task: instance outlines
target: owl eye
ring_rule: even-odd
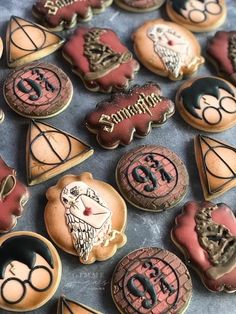
[[[68,199],[67,199],[63,197],[62,199],[65,204],[69,203],[68,202]]]

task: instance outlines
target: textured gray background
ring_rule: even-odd
[[[85,114],[100,101],[108,97],[105,95],[89,92],[84,88],[79,78],[72,74],[70,66],[62,57],[59,51],[43,60],[59,65],[71,77],[74,87],[74,94],[71,104],[66,111],[46,122],[63,129],[79,137],[94,147],[96,153],[82,164],[66,172],[74,174],[92,170],[94,177],[105,181],[116,187],[114,174],[116,165],[119,159],[124,153],[132,148],[142,144],[154,144],[166,146],[174,151],[185,161],[190,177],[190,184],[188,193],[182,203],[169,211],[158,214],[153,214],[136,209],[128,204],[128,223],[126,231],[128,239],[127,245],[118,251],[116,255],[108,261],[86,266],[80,264],[77,258],[58,250],[62,260],[63,272],[60,286],[56,294],[46,305],[31,313],[44,314],[55,314],[57,300],[61,293],[66,294],[69,298],[73,298],[107,314],[114,314],[118,313],[112,301],[110,293],[110,280],[114,267],[121,258],[132,250],[144,246],[155,246],[171,250],[181,257],[181,255],[171,242],[169,234],[175,215],[179,213],[182,205],[185,201],[193,199],[199,200],[203,198],[193,152],[193,138],[199,132],[187,125],[177,113],[160,129],[154,129],[150,135],[144,139],[135,139],[130,146],[119,148],[113,151],[107,151],[99,147],[93,135],[86,130],[83,121]],[[0,105],[6,114],[6,119],[0,126],[0,154],[9,165],[17,169],[19,178],[26,183],[25,160],[25,141],[29,121],[19,116],[9,109],[1,95]],[[132,51],[131,34],[137,27],[147,20],[160,17],[167,18],[164,7],[157,11],[144,14],[133,14],[120,10],[114,4],[103,13],[97,16],[87,25],[113,28]],[[193,295],[187,313],[236,313],[236,299],[235,294],[230,295],[225,293],[216,294],[208,292],[194,272],[190,270],[193,282]],[[42,184],[29,188],[31,196],[25,208],[25,212],[14,230],[28,230],[37,232],[47,237],[43,219],[44,208],[46,203],[45,193],[47,188],[55,184],[60,177],[56,177]],[[5,39],[6,26],[11,14],[34,20],[31,14],[31,6],[35,0],[0,0],[0,35]],[[135,83],[142,83],[152,80],[158,82],[164,90],[164,94],[174,99],[175,91],[182,82],[173,82],[156,76],[141,66],[140,71],[135,79]],[[230,30],[234,29],[236,18],[236,5],[235,0],[228,0],[228,17],[221,29]],[[216,139],[224,140],[236,147],[235,128],[219,134],[213,135]],[[231,208],[236,208],[235,190],[231,190],[215,201],[226,202]],[[5,78],[9,71],[6,64],[5,50],[4,55],[0,62],[0,93],[2,93],[2,86]],[[207,63],[199,70],[198,75],[215,74],[215,70]],[[202,34],[197,36],[201,43],[204,55],[205,51],[206,39],[215,32]],[[64,32],[63,36],[68,37],[71,32]],[[1,309],[0,313],[9,313]]]

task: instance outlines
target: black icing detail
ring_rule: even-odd
[[[70,304],[72,304],[79,307],[81,310],[81,308],[88,311],[92,314],[96,314],[98,312],[95,312],[91,309],[84,305],[76,302],[72,300],[68,299],[64,296],[61,296],[59,300],[58,313],[59,314],[64,314],[65,310],[65,307],[70,314],[78,314],[78,312],[73,310]]]
[[[170,0],[172,4],[173,9],[181,15],[182,15],[182,10],[186,10],[186,4],[190,1],[188,0]],[[203,3],[206,1],[204,0],[198,0]]]

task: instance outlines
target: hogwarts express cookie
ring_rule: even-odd
[[[170,19],[178,24],[180,24],[190,30],[194,32],[204,32],[211,31],[219,27],[224,23],[227,13],[226,5],[225,0],[167,0],[166,7],[167,13]]]
[[[23,206],[27,203],[29,195],[27,188],[16,178],[16,171],[13,169],[7,166],[5,162],[0,158],[0,233],[7,232],[14,228],[17,223],[17,219],[22,215],[24,209]]]
[[[236,31],[228,31],[230,32],[222,31],[218,31],[208,42],[206,51],[209,61],[211,61],[216,68],[219,75],[230,81],[236,86]]]
[[[48,189],[46,195],[48,202],[46,206],[44,215],[46,227],[49,235],[60,248],[69,253],[77,256],[81,263],[90,264],[97,260],[100,261],[106,260],[111,257],[116,253],[117,249],[125,245],[126,239],[124,232],[126,225],[126,204],[120,195],[107,183],[94,179],[91,173],[86,172],[79,175],[68,175],[61,178],[56,185]]]
[[[159,85],[153,82],[149,82],[142,86],[137,85],[127,92],[115,93],[110,100],[99,103],[97,107],[87,115],[85,120],[88,130],[96,134],[98,143],[103,147],[109,149],[115,149],[119,144],[128,145],[133,139],[134,135],[141,137],[148,135],[152,127],[158,127],[165,123],[169,117],[173,115],[175,111],[175,107],[172,101],[162,95]]]
[[[58,288],[61,278],[61,272],[62,270],[60,258],[55,248],[47,239],[36,233],[24,231],[13,232],[0,238],[0,308],[18,313],[21,312],[32,311],[40,307],[50,300]]]
[[[57,314],[101,314],[103,313],[94,310],[85,305],[69,299],[64,296],[61,296],[58,302]]]
[[[61,30],[75,27],[78,21],[84,22],[90,20],[93,16],[93,14],[97,14],[104,11],[112,2],[112,0],[50,0],[37,0],[33,7],[32,11],[34,16],[42,21],[45,26],[50,29],[54,31],[61,31]]]
[[[195,156],[204,196],[205,200],[210,200],[217,197],[221,195],[232,188],[236,186],[236,148],[216,139],[211,138],[207,136],[199,135],[194,139]]]
[[[137,56],[142,64],[151,71],[159,75],[167,77],[173,80],[180,80],[186,75],[190,75],[197,71],[200,65],[204,63],[204,59],[201,55],[201,49],[197,40],[191,32],[181,26],[174,23],[165,21],[161,19],[152,20],[145,23],[135,31],[132,37],[134,44],[134,49]]]
[[[125,154],[118,163],[116,169],[116,178],[117,184],[123,196],[134,206],[144,210],[156,212],[162,211],[173,207],[182,200],[186,193],[188,186],[189,177],[185,166],[179,157],[173,152],[167,148],[161,146],[149,145],[144,145],[136,148]]]
[[[122,90],[128,88],[130,82],[139,68],[138,62],[134,59],[132,54],[120,41],[116,33],[109,29],[97,28],[90,28],[81,27],[76,30],[74,34],[65,45],[63,49],[63,55],[68,62],[73,66],[73,70],[82,80],[86,88],[92,91],[111,92],[114,90]]]
[[[60,36],[39,25],[19,17],[12,16],[9,22],[7,30],[6,39],[7,61],[9,67],[17,67],[34,61],[42,58],[52,53],[60,48],[64,43],[64,39]]]
[[[88,158],[93,154],[93,149],[76,137],[64,131],[42,122],[32,120],[29,126],[26,143],[26,163],[28,184],[33,185],[41,183],[79,164]]]
[[[235,260],[236,252],[236,219],[230,207],[222,203],[218,204],[214,204],[210,202],[205,202],[199,203],[194,201],[190,201],[185,204],[180,215],[176,217],[175,224],[171,234],[172,240],[183,253],[189,265],[193,267],[197,272],[206,288],[214,292],[224,291],[229,293],[236,292],[236,264]]]
[[[181,85],[176,95],[176,105],[183,119],[192,126],[198,129],[209,132],[221,132],[232,127],[236,124],[236,88],[230,83],[218,77],[199,77],[188,81],[187,81]]]
[[[183,262],[175,255],[166,250],[150,247],[141,248],[130,253],[121,260],[116,267],[112,277],[111,288],[112,297],[120,313],[125,314],[131,313],[144,314],[160,314],[164,313],[173,314],[179,314],[184,313],[187,308],[191,298],[192,292],[192,284],[189,272]]]
[[[45,63],[33,63],[35,64],[28,65],[14,71],[9,75],[4,84],[4,96],[7,103],[16,113],[29,118],[36,118],[40,119],[44,118],[48,118],[58,114],[67,108],[72,98],[73,92],[73,86],[68,76],[59,68],[53,64]]]
[[[139,13],[152,11],[157,9],[163,4],[165,0],[115,0],[115,3],[121,8],[131,12],[137,12]]]

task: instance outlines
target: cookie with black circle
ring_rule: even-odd
[[[222,132],[236,125],[236,88],[232,84],[225,80],[218,77],[208,76],[210,77],[200,77],[187,81],[181,85],[176,95],[176,104],[180,114],[184,120],[194,128],[208,132]]]
[[[187,191],[189,180],[188,173],[184,164],[180,158],[176,154],[166,147],[151,145],[144,145],[136,148],[125,154],[118,163],[116,169],[116,178],[117,184],[121,192],[128,202],[140,209],[155,212],[159,212],[173,207],[181,201],[185,195]]]
[[[155,10],[162,6],[165,0],[134,0],[136,1],[130,0],[115,0],[115,3],[121,8],[127,11],[132,12],[143,13]]]
[[[67,108],[71,101],[73,93],[73,86],[68,76],[59,68],[53,64],[45,63],[34,63],[17,69],[10,73],[4,84],[4,97],[10,108],[20,115],[30,118],[35,118],[39,119],[48,118],[56,115],[63,111]]]
[[[157,314],[166,313],[171,314],[176,313],[180,314],[185,312],[191,299],[192,291],[192,284],[189,272],[183,262],[175,255],[169,251],[153,247],[147,247],[138,249],[130,253],[119,262],[113,274],[111,285],[111,291],[113,299],[120,313],[124,314],[129,313],[146,314],[150,313]]]

